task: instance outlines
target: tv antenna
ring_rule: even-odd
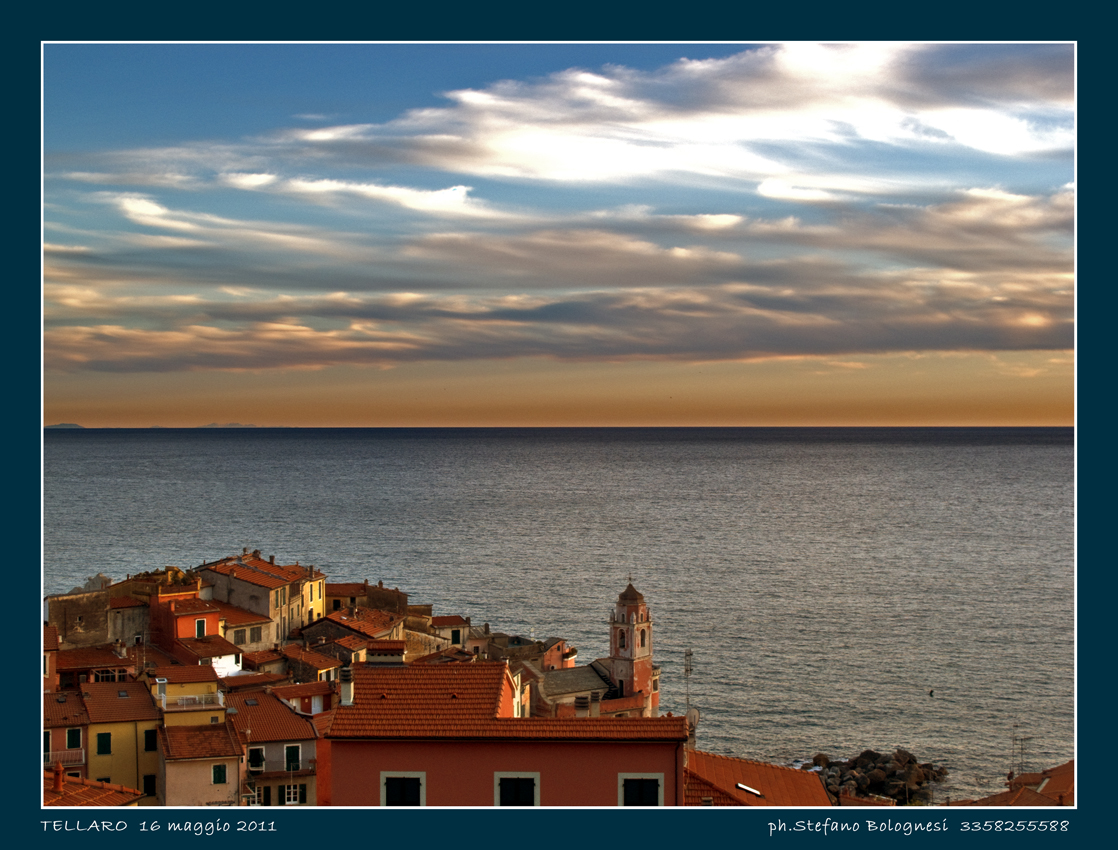
[[[1013,723],[1012,746],[1012,760],[1015,764],[1015,770],[1018,775],[1025,772],[1028,744],[1034,737],[1017,734],[1020,727],[1019,723]]]
[[[690,710],[689,693],[689,681],[692,671],[692,663],[693,651],[689,647],[685,652],[684,667],[686,709]]]

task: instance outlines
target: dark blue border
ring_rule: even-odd
[[[1025,7],[951,3],[924,7],[859,7],[856,15],[846,3],[815,8],[802,4],[776,14],[753,6],[669,8],[645,4],[542,7],[519,4],[500,9],[459,5],[444,11],[431,6],[409,14],[372,4],[365,16],[337,5],[312,9],[204,7],[51,6],[20,35],[10,36],[6,62],[14,69],[17,120],[10,123],[7,146],[34,160],[39,151],[18,132],[39,114],[37,75],[40,40],[468,40],[713,41],[822,40],[1078,40],[1080,104],[1104,102],[1100,84],[1114,75],[1097,57],[1099,25],[1085,33],[1087,19],[1049,8],[1044,16]],[[736,847],[768,838],[770,820],[892,821],[949,819],[951,832],[906,838],[896,832],[848,834],[796,833],[772,839],[774,845],[794,839],[861,846],[879,836],[890,842],[947,843],[976,837],[961,834],[958,824],[976,813],[940,808],[932,810],[607,810],[487,811],[265,810],[277,826],[275,842],[354,845],[478,843],[554,848],[635,843],[656,848],[715,844]],[[17,250],[17,264],[9,273],[17,320],[6,342],[15,367],[15,391],[7,428],[15,449],[12,464],[21,495],[9,503],[12,576],[40,560],[39,516],[41,419],[39,301],[32,283],[39,273],[38,235],[9,240]],[[1109,594],[1095,592],[1081,597],[1078,618],[1079,671],[1091,673],[1079,694],[1078,739],[1089,743],[1102,742],[1105,754],[1080,759],[1076,810],[1027,810],[1029,817],[1070,821],[1070,832],[1047,835],[981,834],[982,844],[1035,845],[1086,841],[1109,832],[1103,795],[1111,789],[1099,771],[1109,747],[1112,710],[1104,709],[1111,669]],[[143,809],[42,811],[37,783],[14,782],[10,791],[7,825],[12,835],[49,845],[77,839],[89,848],[150,846],[154,836],[139,832],[142,820],[226,820],[230,811]],[[1088,296],[1080,313],[1078,358],[1085,380],[1105,389],[1097,340],[1106,337],[1099,322],[1110,315],[1104,288],[1113,286],[1113,272],[1104,275],[1098,259],[1098,190],[1081,195],[1078,272]],[[1079,564],[1089,564],[1090,590],[1113,567],[1100,546],[1106,453],[1091,427],[1101,417],[1097,392],[1079,405],[1076,431],[1080,455],[1091,459],[1080,467]],[[43,832],[39,821],[62,819],[82,826],[93,820],[127,821],[126,832]],[[38,761],[38,734],[10,724],[18,741],[15,774]],[[164,831],[156,841],[176,846],[221,844],[246,838],[233,832],[214,837],[170,836]],[[20,613],[9,640],[38,640],[40,615]],[[36,196],[40,184],[32,168],[16,167],[17,197]],[[1097,144],[1093,118],[1086,116],[1079,160]],[[21,723],[17,688],[7,700],[10,722]],[[1020,818],[1026,811],[986,811],[982,818]],[[16,217],[18,230],[32,227]],[[38,652],[27,653],[38,667]]]

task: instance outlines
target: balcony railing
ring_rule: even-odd
[[[190,695],[186,695],[168,698],[166,694],[157,695],[163,711],[195,710],[205,708],[224,707],[224,692]]]
[[[264,758],[256,762],[250,760],[247,765],[250,772],[250,776],[267,772],[279,773],[284,772],[291,772],[315,769],[316,759],[312,758],[304,758],[299,760],[272,759],[270,762]]]
[[[44,765],[48,766],[58,762],[65,766],[79,765],[85,763],[85,748],[74,748],[60,751],[43,752],[43,759]]]

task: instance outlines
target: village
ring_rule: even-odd
[[[43,654],[43,806],[794,806],[887,806],[930,799],[926,786],[943,775],[902,749],[885,755],[869,751],[843,765],[819,755],[803,769],[705,752],[697,747],[698,711],[660,713],[660,668],[654,661],[654,622],[649,604],[631,582],[616,597],[607,623],[610,655],[580,665],[577,648],[558,637],[536,640],[498,632],[458,614],[439,614],[382,582],[332,583],[314,565],[278,564],[274,556],[247,550],[188,569],[169,567],[116,581],[98,574],[83,587],[44,599]],[[1074,806],[1074,760],[1048,770],[1006,777],[1006,791],[984,799],[952,801],[949,806]]]

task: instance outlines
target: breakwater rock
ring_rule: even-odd
[[[921,762],[911,753],[898,747],[893,753],[884,754],[868,749],[852,759],[845,761],[836,761],[821,753],[814,756],[810,767],[819,768],[822,781],[834,804],[838,805],[840,796],[859,798],[883,797],[893,800],[898,805],[931,803],[932,791],[928,784],[941,782],[947,776],[947,768]]]

